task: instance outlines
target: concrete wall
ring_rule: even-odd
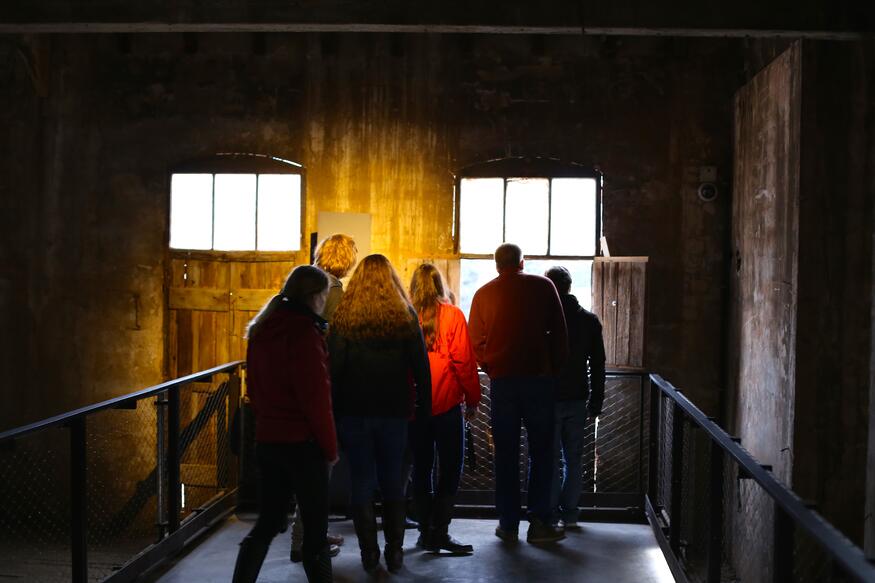
[[[735,88],[738,46],[735,41],[495,36],[338,34],[316,35],[171,35],[6,37],[0,117],[5,128],[0,185],[7,208],[0,296],[15,341],[3,352],[15,380],[6,387],[21,406],[2,412],[3,428],[160,381],[163,375],[164,296],[169,170],[177,162],[221,151],[269,153],[304,163],[308,179],[305,233],[314,229],[317,211],[371,212],[375,247],[401,266],[407,258],[452,254],[452,171],[470,163],[507,155],[544,155],[595,165],[605,173],[604,228],[614,254],[649,255],[648,363],[691,391],[691,396],[716,413],[720,371],[719,327],[724,284],[724,242],[728,217],[728,196],[706,204],[695,198],[700,165],[717,166],[722,185],[728,190],[731,123],[730,97]]]

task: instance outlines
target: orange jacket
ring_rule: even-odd
[[[481,394],[476,359],[471,344],[466,322],[462,311],[455,306],[448,304],[440,304],[437,316],[437,330],[433,350],[428,351],[432,384],[432,415],[438,415],[446,412],[464,401],[468,407],[475,407],[480,403]]]

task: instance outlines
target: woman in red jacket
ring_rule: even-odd
[[[337,461],[337,442],[332,406],[326,347],[322,332],[326,322],[318,315],[324,309],[328,291],[328,278],[324,272],[314,266],[299,266],[292,271],[280,294],[273,297],[248,326],[247,373],[248,392],[256,421],[256,454],[261,484],[258,521],[241,543],[233,578],[234,583],[248,583],[256,580],[272,538],[286,527],[289,495],[295,493],[304,524],[303,563],[309,582],[332,581],[331,561],[326,542],[328,507],[328,468]]]
[[[439,271],[433,264],[422,264],[414,271],[410,287],[410,297],[419,317],[429,357],[432,386],[432,413],[430,417],[414,420],[411,424],[411,439],[414,455],[414,499],[417,509],[421,533],[418,545],[434,552],[446,550],[454,554],[470,554],[474,547],[459,542],[448,534],[448,527],[453,514],[454,500],[461,477],[464,449],[464,424],[461,403],[465,403],[465,418],[472,419],[476,414],[481,395],[475,355],[471,346],[467,325],[463,313],[449,301],[447,288]],[[437,486],[434,485],[434,458],[437,449],[439,468]]]

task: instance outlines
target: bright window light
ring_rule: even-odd
[[[256,174],[215,174],[214,237],[213,248],[217,250],[234,251],[255,249],[256,225]]]
[[[517,244],[522,249],[524,254],[543,255],[547,253],[549,180],[540,178],[512,178],[507,181],[505,216],[505,241]]]
[[[576,297],[582,307],[591,311],[592,295],[591,287],[592,269],[593,260],[555,260],[533,259],[524,261],[524,272],[540,275],[544,275],[549,268],[555,266],[562,266],[569,270],[572,280],[570,293]]]
[[[211,174],[174,174],[171,178],[171,203],[170,244],[171,248],[207,250],[212,248],[212,217],[213,195],[213,178]]]
[[[552,181],[551,209],[550,250],[551,255],[595,255],[596,209],[596,181],[591,178],[557,178]]]
[[[498,245],[502,244],[502,225],[504,189],[504,180],[500,178],[487,178],[483,179],[462,179],[460,189],[460,250],[465,253],[493,253]]]
[[[257,215],[257,249],[263,251],[284,251],[300,249],[301,227],[300,221],[301,187],[301,176],[296,174],[276,174],[272,175],[259,175],[258,180]]]

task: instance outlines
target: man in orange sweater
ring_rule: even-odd
[[[523,273],[523,251],[515,244],[504,243],[495,250],[495,260],[498,277],[486,284],[475,293],[470,314],[469,330],[477,360],[491,380],[492,431],[495,448],[496,508],[500,516],[496,535],[506,541],[517,541],[520,516],[520,487],[518,466],[521,422],[526,425],[530,460],[527,504],[530,523],[526,539],[531,543],[549,543],[565,538],[561,531],[551,526],[551,492],[553,476],[554,402],[555,378],[567,358],[568,350],[566,325],[559,297],[553,283],[545,277]]]

